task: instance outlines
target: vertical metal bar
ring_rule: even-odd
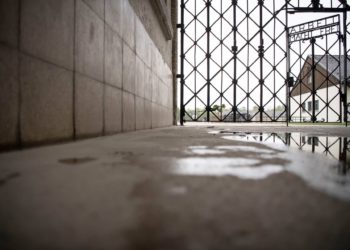
[[[338,137],[338,139],[337,139],[339,142],[339,160],[342,161],[343,159],[343,153],[345,153],[341,150],[343,150],[342,143],[342,137]]]
[[[315,57],[314,59],[315,53],[315,44],[316,40],[317,39],[313,38],[309,41],[311,42],[312,50],[312,119],[311,119],[314,124],[316,120],[315,113]]]
[[[342,165],[341,173],[345,175],[347,171],[347,154],[346,156],[347,152],[347,137],[344,137],[343,140],[343,145],[340,155],[340,160],[342,161],[341,167]],[[339,138],[340,142],[342,142],[342,138],[341,137]]]
[[[343,12],[343,40],[344,60],[343,66],[344,70],[344,102],[343,100],[344,106],[344,118],[346,126],[348,125],[348,120],[347,97],[347,65],[348,61],[347,54],[347,12]],[[344,9],[347,7],[346,1],[345,0],[343,5]]]
[[[195,66],[194,75],[194,91],[195,95],[194,102],[194,120],[197,121],[197,96],[196,98],[197,92],[197,54],[197,20],[194,20],[194,39],[195,43],[194,48],[194,68]],[[197,16],[197,1],[195,1],[194,4],[194,15]]]
[[[326,88],[326,118],[326,122],[329,122],[329,104],[329,76],[330,78],[329,69],[329,57],[327,53],[326,56]],[[328,36],[326,36],[326,51],[328,51]]]
[[[343,114],[343,109],[344,97],[341,84],[342,82],[342,77],[343,75],[341,61],[342,60],[341,55],[341,35],[340,33],[338,38],[339,40],[339,47],[338,64],[337,66],[339,70],[339,100],[340,98],[339,107],[339,123],[342,123],[343,117],[342,112]]]
[[[288,127],[289,125],[290,117],[290,89],[289,85],[290,71],[291,71],[290,66],[290,48],[289,39],[288,20],[288,11],[287,13],[288,5],[288,0],[286,0],[285,17],[286,36],[286,51],[287,55],[286,62],[286,70],[287,74],[286,81],[286,106],[285,110],[286,114],[286,123]]]
[[[251,119],[249,119],[250,114],[249,111],[249,107],[250,89],[250,73],[249,73],[250,68],[249,63],[250,65],[250,56],[249,58],[250,52],[250,44],[248,43],[250,39],[249,32],[249,17],[247,17],[247,24],[246,29],[247,35],[246,40],[248,44],[247,45],[247,92],[248,94],[246,98],[247,98],[247,106],[246,121],[251,121]],[[249,0],[247,0],[246,12],[249,13]]]
[[[207,56],[208,54],[207,61],[207,105],[206,109],[207,113],[207,122],[211,121],[210,120],[210,29],[210,10],[211,0],[207,0],[206,4],[207,12],[207,25],[206,29],[207,35]]]
[[[339,44],[338,50],[339,48],[338,62],[339,78],[339,93],[340,97],[339,108],[339,123],[341,124],[343,120],[343,116],[342,113],[343,113],[344,97],[342,89],[342,84],[341,86],[343,73],[342,69],[341,60],[342,60],[341,55],[342,54],[341,51],[342,50],[341,46],[341,42],[345,42],[341,40],[344,38],[341,34],[341,32],[339,29],[338,34],[338,46]],[[338,15],[338,20],[340,23],[340,18]],[[333,21],[334,23],[334,19],[333,17]],[[344,108],[344,112],[346,112],[345,110]],[[342,65],[345,66],[345,65],[346,64]],[[340,27],[339,28],[340,30]],[[345,51],[344,52],[345,54]]]
[[[303,80],[302,78],[304,77],[302,73],[301,75],[302,69],[302,61],[300,57],[299,62],[299,72],[300,72],[298,81],[299,91],[299,104],[305,103],[305,108],[306,106],[306,100],[309,98],[307,97],[303,102],[302,97],[302,85],[304,84],[302,80]],[[303,118],[302,117],[302,110],[299,110],[299,118],[300,116],[299,122],[301,123]],[[299,41],[299,56],[302,56],[301,47],[301,41]]]
[[[273,65],[275,68],[275,70],[273,72],[273,95],[275,95],[276,97],[273,98],[273,121],[276,121],[277,123],[276,114],[276,100],[277,95],[276,90],[276,69],[277,71],[276,64],[276,26],[276,18],[274,18],[273,23],[273,40],[274,38],[273,45]],[[276,13],[276,7],[275,0],[273,0],[273,13]]]
[[[233,105],[234,103],[233,114],[233,121],[236,122],[237,120],[237,49],[238,51],[237,44],[237,20],[236,16],[237,10],[237,0],[234,0],[233,3],[233,34],[234,38],[233,51],[234,58],[233,59],[234,67],[233,78],[234,96]]]
[[[259,29],[260,43],[259,47],[260,73],[259,86],[260,84],[260,105],[259,109],[260,113],[260,122],[264,121],[263,120],[263,58],[264,54],[263,37],[263,8],[264,0],[258,0],[259,8],[259,16],[260,14],[259,21]]]
[[[223,103],[223,80],[224,76],[223,67],[223,30],[223,20],[224,19],[220,18],[220,44],[221,42],[220,49],[221,59],[220,66],[221,70],[220,75],[221,80],[220,93],[220,110],[219,108],[220,114],[220,121],[223,121],[222,113],[223,109],[222,107]],[[220,2],[220,15],[224,14],[223,13],[222,4],[222,0]]]
[[[184,82],[185,84],[184,77],[184,31],[184,9],[185,7],[184,0],[181,0],[181,7],[180,5],[181,11],[181,55],[181,64],[180,68],[181,73],[180,88],[181,93],[180,94],[180,124],[183,125],[184,121],[184,116],[185,112],[184,107]]]

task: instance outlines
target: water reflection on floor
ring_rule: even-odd
[[[223,140],[221,145],[202,145],[188,146],[185,151],[186,157],[181,158],[176,160],[171,170],[173,174],[196,176],[234,176],[246,180],[261,180],[277,174],[291,173],[298,176],[311,186],[319,190],[339,198],[350,201],[350,156],[349,139],[344,137],[340,137],[320,135],[314,135],[297,132],[289,133],[250,133],[234,132],[226,130],[214,130],[208,132]],[[227,141],[232,141],[232,145],[227,145]],[[239,143],[241,141],[249,143]],[[306,153],[302,151],[311,152]]]
[[[236,158],[228,157],[219,157],[221,158],[213,157],[191,157],[178,160],[174,173],[179,174],[189,175],[196,176],[225,176],[229,175],[238,177],[242,179],[251,179],[256,180],[263,179],[273,174],[276,174],[284,171],[283,166],[275,164],[264,164],[258,159],[250,159],[235,157]]]
[[[342,137],[319,135],[308,135],[300,132],[286,133],[252,133],[232,132],[223,130],[218,132],[226,139],[239,140],[245,141],[260,142],[268,143],[271,146],[275,145],[274,148],[279,148],[282,146],[286,146],[304,151],[323,155],[330,159],[339,161],[338,173],[342,175],[346,175],[350,173],[350,138]]]

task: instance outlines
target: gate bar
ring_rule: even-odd
[[[259,49],[258,47],[260,62],[260,77],[259,81],[260,89],[260,105],[259,109],[260,113],[260,122],[264,121],[263,120],[263,58],[264,54],[263,35],[263,27],[262,29],[263,23],[263,16],[262,18],[263,12],[263,8],[264,0],[258,0],[260,16],[259,26],[260,44]],[[275,106],[274,109],[275,111]]]
[[[207,10],[207,25],[206,29],[207,35],[207,105],[206,109],[207,113],[207,122],[211,121],[210,120],[210,112],[211,108],[210,101],[210,56],[210,29],[211,31],[210,24],[210,10],[211,0],[207,0],[206,4]]]
[[[286,103],[285,107],[286,117],[286,123],[287,127],[289,126],[289,122],[290,108],[290,96],[289,98],[290,92],[290,88],[289,84],[290,78],[290,59],[289,40],[288,19],[288,15],[287,10],[288,5],[286,5],[285,16],[286,37],[286,51],[287,55],[286,60],[286,71],[287,75],[286,80],[285,86],[286,84]]]
[[[185,7],[184,0],[181,0],[181,43],[181,70],[180,68],[181,72],[180,88],[181,93],[180,100],[180,124],[183,125],[184,121],[185,110],[184,109],[184,82],[185,84],[184,77],[184,31],[185,33],[184,26],[184,9]]]
[[[347,12],[344,12],[343,15],[343,43],[344,57],[344,61],[343,65],[344,69],[344,98],[343,102],[344,108],[344,118],[346,126],[348,125],[348,118],[347,120],[348,115],[347,98],[347,87],[348,89],[347,82],[347,65],[348,61],[347,54]],[[347,8],[347,5],[345,0],[343,3],[344,9]]]
[[[312,118],[311,116],[312,123],[314,123],[316,122],[315,109],[315,94],[316,96],[315,89],[315,72],[316,68],[315,63],[315,57],[314,59],[315,53],[315,44],[316,40],[315,38],[311,38],[310,42],[312,47]]]
[[[233,80],[234,93],[233,108],[233,121],[236,122],[237,118],[237,53],[238,49],[237,44],[237,22],[236,18],[237,8],[237,0],[233,0],[232,2],[233,6],[233,35],[234,43],[232,48],[233,54],[234,71]]]

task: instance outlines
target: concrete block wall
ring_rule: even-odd
[[[69,140],[143,129],[155,128],[172,125],[173,120],[173,76],[170,65],[164,60],[164,56],[151,38],[128,0],[0,0],[0,148],[4,148]]]

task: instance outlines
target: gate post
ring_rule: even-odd
[[[184,9],[185,7],[184,0],[181,0],[181,22],[180,26],[181,32],[181,53],[180,57],[181,61],[181,65],[180,88],[181,93],[180,94],[180,124],[183,125],[184,121],[185,110],[184,109],[184,65],[184,31],[185,33],[184,26]]]
[[[263,31],[263,16],[262,18],[263,12],[263,8],[264,0],[258,0],[260,17],[259,26],[260,45],[259,46],[258,48],[260,61],[260,77],[259,81],[260,89],[260,105],[259,109],[260,115],[260,122],[263,122],[263,109],[264,111],[263,104],[263,87],[264,83],[263,78],[263,64],[264,50]]]
[[[211,121],[210,120],[210,83],[210,56],[210,30],[211,32],[210,23],[210,8],[211,4],[210,0],[207,0],[206,4],[207,12],[207,25],[206,29],[207,35],[207,105],[206,109],[207,115],[207,122]]]
[[[232,2],[233,6],[233,35],[234,43],[232,48],[233,54],[234,71],[233,74],[233,87],[234,91],[233,100],[233,110],[232,108],[233,114],[233,121],[236,122],[237,118],[237,49],[238,51],[237,44],[237,19],[236,21],[237,5],[238,1],[237,0],[233,0]]]

